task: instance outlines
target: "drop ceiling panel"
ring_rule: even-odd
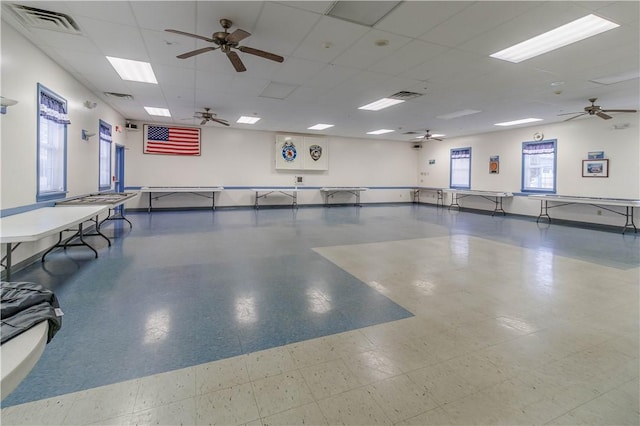
[[[370,67],[371,71],[395,75],[400,74],[414,67],[436,59],[437,56],[448,50],[448,48],[418,40],[413,40],[406,44]]]
[[[95,52],[91,54],[86,53],[55,48],[51,50],[55,55],[63,60],[75,70],[73,71],[83,74],[90,74],[95,78],[103,79],[108,82],[113,82],[122,81],[116,72],[111,66],[104,56]]]
[[[353,68],[344,67],[337,65],[331,64],[327,65],[315,75],[311,81],[306,82],[306,86],[311,87],[318,87],[326,89],[333,88],[358,73],[359,71]]]
[[[178,29],[187,32],[195,32],[196,8],[196,2],[190,1],[181,1],[177,2],[169,1],[134,1],[130,3],[136,20],[140,28],[161,31],[168,28]]]
[[[437,44],[441,44],[446,46],[455,47],[511,19],[526,12],[539,3],[533,2],[518,2],[485,1],[478,2],[466,8],[448,20],[421,35],[420,39]]]
[[[363,70],[368,69],[370,66],[393,53],[412,40],[408,37],[400,36],[379,30],[371,29],[367,33],[348,49],[335,59],[333,63],[343,66],[355,68]],[[387,41],[387,45],[379,46],[375,44],[381,41]]]
[[[229,31],[232,32],[238,29],[242,29],[252,34],[263,6],[263,2],[253,1],[202,1],[197,4],[196,26],[198,34],[209,37],[215,32],[223,30],[219,22],[222,18],[231,20],[233,24]],[[248,38],[242,44],[252,39]]]
[[[149,54],[150,59],[153,63],[194,68],[195,66],[195,59],[180,59],[175,56],[203,47],[207,47],[207,43],[203,41],[197,41],[197,39],[181,36],[163,31],[145,30],[144,28],[141,32],[143,40]]]
[[[196,90],[214,90],[222,92],[229,88],[230,84],[234,80],[235,76],[231,74],[225,74],[213,73],[209,71],[202,71],[198,70],[196,73],[196,79],[195,86]]]
[[[291,57],[279,68],[276,78],[278,82],[286,83],[290,84],[301,85],[310,80],[320,71],[325,67],[325,64],[321,62],[312,61]]]
[[[448,19],[465,8],[472,4],[472,2],[462,1],[404,1],[374,27],[377,29],[409,37],[415,38]]]
[[[100,51],[97,45],[90,39],[82,35],[77,35],[67,34],[60,32],[41,29],[32,28],[24,35],[28,35],[29,39],[42,49],[46,51],[47,47],[60,46],[64,46],[65,49],[90,53],[93,54]]]
[[[64,3],[68,8],[73,17],[81,17],[79,16],[92,17],[99,16],[102,20],[119,24],[133,26],[137,25],[131,5],[127,2],[113,1],[67,1],[65,2],[50,2],[53,3]]]
[[[636,1],[627,1],[625,2],[605,2],[605,5],[596,9],[596,14],[604,18],[609,19],[619,24],[624,24],[638,26],[640,22],[640,2]],[[588,3],[586,7],[595,6]]]
[[[139,29],[135,27],[116,24],[103,21],[97,19],[81,17],[80,19],[87,35],[92,38],[100,51],[107,56],[114,56],[122,58],[143,61],[149,61],[145,45],[140,34]]]
[[[329,11],[331,7],[335,2],[333,1],[288,1],[284,2],[278,2],[283,3],[288,6],[297,8],[324,15],[325,13]]]
[[[292,54],[320,18],[319,15],[309,12],[275,3],[267,2],[264,6],[252,36],[242,44],[259,49],[268,51],[285,57]]]
[[[187,90],[194,87],[196,71],[192,69],[171,66],[157,65],[154,68],[154,72],[158,81],[161,86],[168,85],[176,87],[181,87]]]
[[[329,62],[333,59],[338,56],[365,34],[369,29],[366,27],[352,23],[327,16],[323,16],[309,33],[292,55],[295,57],[318,61]]]

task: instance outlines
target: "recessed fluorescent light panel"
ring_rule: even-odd
[[[367,134],[376,135],[384,134],[387,133],[394,132],[394,130],[386,129],[380,129],[378,130],[367,132]]]
[[[401,103],[405,102],[404,100],[387,98],[382,98],[382,99],[366,105],[360,107],[357,109],[376,111],[395,105]]]
[[[490,55],[491,57],[515,63],[517,63],[568,45],[620,26],[619,25],[595,15],[591,14],[542,34]]]
[[[464,109],[466,110],[462,110],[455,112],[438,116],[437,117],[437,118],[447,120],[461,117],[478,113],[482,112],[480,110],[468,109]]]
[[[534,122],[541,121],[544,119],[534,118],[525,118],[527,119],[523,119],[512,121],[499,123],[495,123],[494,125],[499,126],[510,126],[529,123]]]
[[[490,55],[493,58],[500,59],[518,64],[517,63],[568,45],[618,27],[619,25],[595,15],[588,15],[586,16],[547,32]]]
[[[160,116],[171,117],[171,115],[169,110],[165,108],[147,107],[145,105],[145,109],[149,115]]]
[[[246,116],[242,116],[235,122],[242,124],[254,124],[262,118],[259,117],[252,117]]]
[[[317,124],[308,128],[310,130],[322,130],[333,127],[335,126],[332,124],[324,124],[321,123]]]
[[[150,64],[146,62],[125,59],[106,56],[106,57],[119,75],[124,80],[148,83],[158,84],[154,73]]]

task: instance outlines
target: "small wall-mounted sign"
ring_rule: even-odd
[[[500,156],[496,155],[494,156],[490,156],[489,163],[489,173],[492,174],[498,174],[499,172],[499,157]]]
[[[435,164],[436,160],[434,159],[430,159],[428,162],[429,165],[431,165]]]
[[[595,151],[593,152],[588,152],[588,159],[604,159],[604,151]]]

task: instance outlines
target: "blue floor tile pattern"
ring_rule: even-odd
[[[15,280],[36,282],[54,290],[65,313],[62,329],[47,347],[40,361],[20,386],[1,403],[7,406],[154,374],[408,317],[412,314],[313,251],[314,247],[368,243],[465,234],[523,247],[543,248],[556,254],[627,270],[640,265],[640,238],[635,234],[625,236],[610,232],[535,224],[535,220],[447,211],[430,206],[396,206],[242,210],[136,213],[128,214],[134,229],[117,222],[103,227],[106,234],[115,237],[110,248],[102,238],[91,239],[100,253],[96,260],[88,249],[74,248],[52,252],[45,263],[37,262],[14,275]]]

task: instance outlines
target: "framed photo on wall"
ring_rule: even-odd
[[[589,160],[582,160],[582,177],[608,177],[609,173],[609,166],[608,168],[609,160],[607,159],[593,159]]]

